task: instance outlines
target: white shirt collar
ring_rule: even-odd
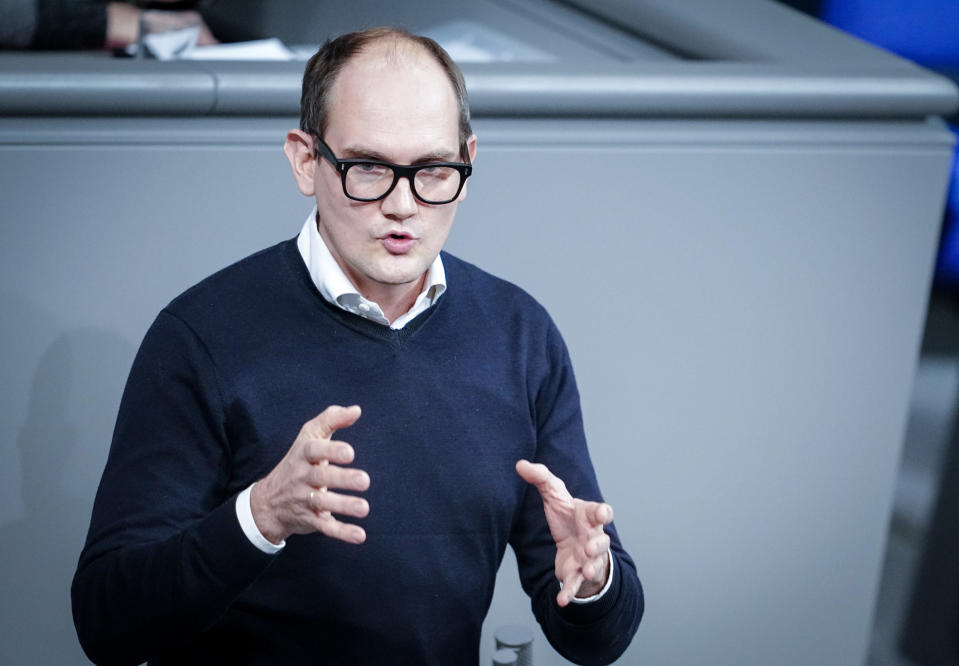
[[[337,263],[318,232],[316,221],[317,210],[315,206],[304,223],[297,240],[298,249],[317,288],[325,300],[343,309],[396,330],[403,328],[408,322],[433,305],[446,290],[445,270],[439,253],[428,269],[424,289],[417,297],[411,309],[399,317],[391,325],[378,304],[362,296]]]

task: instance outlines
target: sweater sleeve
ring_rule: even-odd
[[[187,644],[212,625],[273,560],[253,546],[242,532],[235,511],[236,494],[228,491],[231,454],[225,426],[225,416],[214,365],[201,341],[184,322],[164,310],[148,332],[134,362],[121,403],[109,456],[93,508],[90,529],[72,585],[73,614],[80,642],[88,656],[97,664],[139,664],[161,651]]]
[[[531,599],[532,610],[552,646],[567,659],[579,664],[608,664],[616,660],[627,648],[639,625],[644,609],[644,597],[634,562],[623,548],[614,525],[607,527],[611,542],[610,551],[615,561],[610,588],[602,597],[588,604],[572,604],[562,609],[555,603],[560,586],[554,574],[555,546],[546,523],[542,501],[536,489],[531,486],[526,489],[522,509],[513,528],[511,543],[516,553],[522,585]],[[551,321],[545,351],[545,368],[535,386],[532,398],[537,430],[536,462],[542,462],[564,481],[573,496],[586,500],[603,501],[586,445],[578,391],[566,347]]]

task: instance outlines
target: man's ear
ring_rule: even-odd
[[[467,141],[467,149],[469,157],[470,163],[473,163],[475,160],[477,149],[477,138],[475,134],[472,134]]]
[[[477,151],[477,138],[475,133],[468,138],[466,145],[470,164],[474,164]],[[460,194],[457,199],[457,202],[461,202],[466,198],[468,182],[463,184],[463,187]]]
[[[284,151],[290,163],[295,181],[300,192],[306,196],[315,196],[315,183],[314,179],[316,164],[313,148],[314,141],[312,136],[300,130],[291,129],[287,135],[284,147]]]

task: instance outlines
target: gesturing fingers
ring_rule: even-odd
[[[324,514],[322,513],[345,515],[358,518],[366,517],[369,512],[369,505],[365,499],[333,492],[323,489],[318,490],[311,490],[308,497],[308,507],[316,514]]]
[[[354,459],[355,453],[352,447],[345,442],[326,439],[308,439],[303,444],[303,454],[306,460],[312,464],[319,464],[327,461],[340,464],[350,464]]]
[[[592,526],[602,526],[609,525],[613,519],[613,512],[612,508],[609,504],[598,502],[588,502],[586,506],[585,515],[587,522]]]
[[[557,597],[557,602],[560,607],[564,607],[570,603],[584,582],[584,578],[581,572],[578,570],[562,581],[562,588]]]
[[[365,542],[366,537],[366,533],[364,529],[356,525],[341,522],[331,517],[320,517],[317,522],[316,529],[331,538],[354,544],[361,544]]]
[[[307,505],[313,514],[310,521],[312,527],[329,537],[357,544],[365,542],[366,532],[359,526],[341,522],[333,514],[357,518],[365,518],[369,513],[369,503],[363,498],[335,492],[330,489],[341,489],[363,491],[369,489],[370,481],[368,474],[362,470],[342,467],[329,463],[327,459],[322,459],[320,463],[311,465],[306,479],[310,488]],[[351,448],[348,456],[340,456],[340,460],[353,459]],[[341,449],[349,449],[348,445],[338,443]]]
[[[610,538],[606,533],[602,533],[589,540],[584,549],[585,556],[589,558],[597,558],[607,552],[610,547]]]
[[[348,427],[357,421],[361,414],[361,408],[357,405],[347,407],[332,405],[303,425],[301,432],[315,439],[330,439],[336,430]]]
[[[609,555],[610,539],[604,528],[614,520],[612,506],[602,502],[587,501],[573,497],[562,480],[555,475],[543,464],[521,460],[516,463],[516,471],[524,480],[537,488],[542,498],[548,527],[557,547],[555,574],[562,584],[562,588],[556,597],[558,605],[565,606],[580,593],[585,597],[598,593],[609,578],[611,568]]]
[[[307,499],[307,504],[313,515],[311,522],[314,528],[327,536],[356,544],[363,543],[366,537],[365,530],[359,526],[342,522],[336,519],[333,514],[345,515],[360,518],[365,517],[369,512],[369,505],[364,499],[332,492],[324,489],[311,490]]]
[[[307,484],[314,488],[333,488],[358,491],[364,491],[369,488],[370,482],[368,474],[362,470],[351,468],[344,468],[324,461],[310,467],[307,474]]]
[[[593,595],[600,591],[606,582],[609,572],[609,559],[608,550],[601,550],[596,556],[590,554],[603,545],[602,539],[596,539],[584,549],[578,552],[567,550],[565,555],[558,551],[556,567],[556,575],[561,583],[561,589],[556,598],[558,605],[562,607],[566,605],[575,597],[581,593],[584,597]],[[608,549],[608,538],[605,542]]]
[[[592,557],[583,565],[582,570],[585,580],[594,583],[605,583],[607,571],[607,551],[603,550],[597,557]]]
[[[319,531],[331,537],[359,544],[365,540],[365,532],[358,526],[341,523],[333,514],[363,518],[369,513],[369,506],[363,498],[330,491],[336,489],[362,492],[369,488],[370,478],[364,470],[347,467],[352,464],[355,456],[353,448],[345,442],[330,439],[335,432],[356,422],[362,412],[358,406],[345,407],[333,405],[329,407],[302,426],[296,439],[285,455],[269,474],[253,485],[250,495],[250,507],[256,527],[267,540],[275,544],[280,543],[292,534],[306,534]]]

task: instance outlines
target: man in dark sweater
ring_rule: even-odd
[[[289,131],[285,147],[299,190],[317,202],[298,236],[247,258],[190,288],[160,313],[141,345],[126,387],[88,535],[72,588],[74,616],[81,643],[93,661],[105,664],[392,664],[476,664],[482,623],[491,602],[495,575],[508,543],[515,549],[523,587],[550,643],[577,663],[610,663],[627,648],[643,613],[643,595],[633,562],[621,546],[588,457],[576,385],[564,343],[544,309],[520,289],[442,251],[476,154],[462,74],[434,42],[387,28],[346,35],[325,45],[305,68],[300,129]]]

